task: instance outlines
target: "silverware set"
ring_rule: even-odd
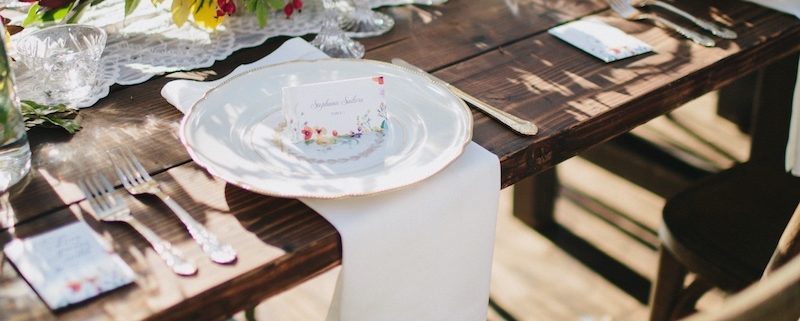
[[[152,178],[133,154],[128,151],[119,149],[108,152],[116,173],[126,190],[132,195],[151,194],[162,200],[175,214],[186,228],[192,237],[211,261],[221,264],[231,263],[236,260],[237,254],[231,246],[223,243],[211,232],[198,222],[172,198],[161,190],[159,183]],[[113,221],[124,222],[131,226],[147,240],[156,252],[175,273],[183,276],[194,275],[197,271],[197,267],[191,262],[186,260],[178,249],[174,248],[170,243],[160,238],[156,233],[136,219],[123,199],[116,192],[113,184],[102,174],[99,173],[80,180],[78,184],[94,213],[99,220],[109,222]]]
[[[634,7],[628,0],[606,0],[613,11],[627,20],[648,20],[652,21],[658,26],[665,27],[675,31],[698,44],[709,47],[715,46],[716,42],[711,38],[679,25],[658,15],[643,12]],[[698,26],[710,32],[715,36],[726,39],[737,39],[737,34],[733,31],[720,25],[694,16],[689,13],[661,0],[646,0],[636,5],[639,7],[656,6],[665,9],[689,20]]]

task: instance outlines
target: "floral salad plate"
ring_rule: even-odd
[[[400,188],[428,178],[444,168],[462,153],[472,134],[472,116],[467,106],[444,87],[395,65],[371,60],[326,59],[313,61],[298,61],[256,68],[228,79],[206,93],[188,112],[181,123],[181,139],[194,161],[204,167],[212,174],[234,185],[263,194],[286,197],[332,198],[363,195]],[[366,132],[357,136],[320,143],[297,142],[291,139],[282,109],[282,87],[371,76],[384,76],[388,123],[382,131]]]

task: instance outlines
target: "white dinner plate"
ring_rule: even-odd
[[[181,139],[194,161],[204,167],[212,174],[234,185],[263,194],[285,197],[333,198],[369,194],[403,187],[425,179],[440,171],[462,153],[472,134],[472,116],[467,106],[444,87],[433,83],[424,77],[391,64],[369,60],[326,59],[313,61],[297,61],[254,69],[233,77],[213,88],[191,108],[181,123]],[[384,75],[389,125],[385,133],[364,135],[356,143],[329,146],[294,144],[285,135],[286,126],[281,107],[282,87],[376,75]]]

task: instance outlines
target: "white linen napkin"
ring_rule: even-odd
[[[800,71],[799,69],[794,92],[793,107],[790,123],[790,128],[785,157],[785,170],[795,176],[800,176]],[[800,0],[747,0],[773,9],[800,17]]]
[[[746,0],[754,3],[779,11],[794,15],[800,18],[800,1],[796,0]]]
[[[341,235],[343,251],[342,266],[327,321],[471,321],[486,320],[493,248],[500,184],[499,160],[494,154],[471,142],[460,157],[441,172],[426,180],[402,189],[367,196],[336,199],[300,199],[332,223]],[[237,68],[231,75],[254,67],[292,60],[323,58],[324,54],[300,38],[292,38],[270,55],[254,63]],[[215,84],[176,80],[165,85],[161,93],[169,102],[184,112]]]
[[[792,175],[800,177],[800,63],[798,69],[798,79],[795,84],[792,112],[789,135],[786,151],[786,168],[787,172],[791,172]]]

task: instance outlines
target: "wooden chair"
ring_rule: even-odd
[[[768,263],[781,235],[800,199],[800,178],[794,177],[782,171],[749,163],[745,163],[711,176],[669,200],[663,210],[663,224],[660,232],[661,244],[658,273],[651,296],[651,321],[672,320],[692,312],[695,302],[712,286],[731,292],[737,292],[759,279]],[[698,277],[688,286],[684,288],[684,279],[688,272],[692,272]]]
[[[798,70],[798,55],[792,55],[759,72],[754,105],[758,117],[754,119],[752,137],[753,144],[748,162],[710,176],[668,200],[663,211],[663,224],[659,234],[661,245],[658,271],[651,295],[651,321],[673,320],[691,313],[695,302],[712,286],[731,292],[736,292],[759,280],[781,235],[800,199],[800,179],[783,172],[784,154],[789,128],[793,99],[791,94],[794,90],[793,71]],[[698,276],[689,286],[684,287],[684,281],[688,271]]]
[[[727,300],[721,308],[711,311],[691,316],[683,321],[744,321],[759,320],[782,321],[797,321],[800,317],[800,258],[797,254],[800,250],[800,206],[798,206],[782,237],[770,263],[765,271],[763,280]]]

